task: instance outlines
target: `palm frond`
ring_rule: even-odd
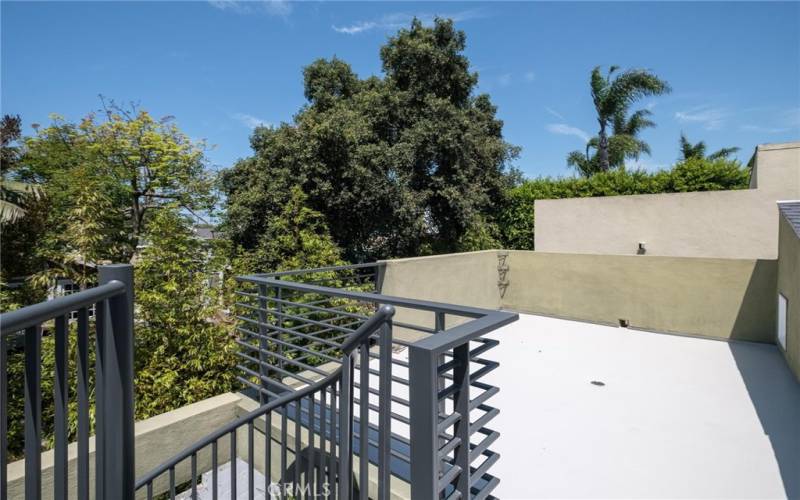
[[[709,155],[708,158],[710,160],[727,159],[733,154],[739,151],[740,147],[727,147],[719,150]]]

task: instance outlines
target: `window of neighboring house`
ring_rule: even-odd
[[[72,281],[71,279],[65,278],[61,279],[58,279],[56,283],[55,293],[55,297],[67,296],[80,291],[80,286]],[[69,320],[76,320],[78,315],[77,311],[72,311],[69,316]],[[88,311],[88,317],[94,317],[95,307],[93,304]]]
[[[778,317],[777,332],[778,342],[782,349],[786,351],[787,323],[787,317],[788,303],[787,299],[783,294],[779,293],[778,296]]]

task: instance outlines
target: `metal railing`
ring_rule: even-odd
[[[499,342],[484,337],[488,333],[518,319],[513,313],[390,296],[380,294],[384,273],[382,264],[354,265],[239,277],[239,309],[240,381],[249,386],[262,403],[322,378],[338,367],[342,343],[382,305],[393,305],[398,311],[390,331],[371,340],[371,349],[362,349],[355,362],[357,374],[353,384],[354,452],[359,458],[358,477],[360,498],[389,498],[390,475],[410,483],[411,498],[487,498],[500,480],[488,472],[499,456],[489,448],[500,434],[487,426],[499,411],[487,403],[499,390],[480,380],[499,365],[482,356]]]
[[[238,377],[259,403],[259,407],[186,449],[135,482],[134,475],[133,368],[133,282],[131,266],[100,266],[98,287],[0,316],[0,500],[7,500],[7,339],[24,329],[25,371],[25,497],[41,497],[41,324],[55,318],[55,438],[54,497],[65,499],[68,485],[69,315],[76,310],[77,475],[78,499],[90,498],[89,437],[89,307],[96,304],[95,333],[96,474],[94,498],[130,499],[136,494],[175,496],[185,486],[195,498],[198,490],[198,456],[211,451],[212,498],[217,498],[219,456],[230,457],[231,497],[236,498],[237,437],[246,439],[249,497],[254,496],[256,431],[263,431],[263,454],[259,458],[268,494],[286,497],[390,498],[393,477],[409,484],[411,498],[488,498],[499,481],[490,471],[498,456],[490,447],[500,434],[488,426],[498,412],[488,402],[499,390],[481,379],[499,365],[483,356],[499,343],[485,335],[517,319],[514,313],[382,295],[383,264],[361,264],[240,277],[236,313],[240,363]],[[191,485],[175,484],[177,466],[191,467]]]
[[[203,449],[211,447],[212,473],[211,489],[213,497],[217,499],[218,489],[219,440],[230,437],[230,498],[237,498],[237,478],[236,463],[237,431],[246,427],[247,433],[248,498],[253,498],[255,491],[255,424],[258,419],[264,418],[264,492],[272,496],[301,498],[321,496],[346,499],[351,498],[353,489],[352,454],[353,357],[357,349],[363,352],[369,349],[370,336],[390,325],[394,310],[391,306],[383,306],[341,344],[341,365],[322,379],[295,391],[287,392],[268,403],[228,424],[174,456],[137,481],[136,490],[145,489],[149,500],[154,496],[153,484],[162,474],[169,473],[169,498],[176,498],[175,469],[182,461],[191,460],[191,498],[197,498],[198,488],[197,457]],[[277,414],[281,421],[278,485],[271,481],[273,437],[271,431],[273,414]],[[289,461],[290,441],[288,434],[288,421],[294,421],[293,463],[290,471]],[[302,428],[307,428],[307,447],[301,448]]]
[[[95,498],[133,499],[134,469],[133,361],[133,271],[131,265],[109,265],[98,268],[99,286],[66,296],[0,315],[0,500],[8,499],[7,459],[8,401],[8,339],[24,332],[24,412],[25,498],[37,500],[42,497],[42,407],[41,378],[43,324],[54,319],[54,329],[47,333],[54,336],[54,445],[53,496],[58,499],[68,497],[68,429],[70,381],[69,376],[70,313],[77,312],[76,327],[77,467],[77,491],[79,500],[87,500],[90,496],[90,467],[89,458],[90,410],[89,349],[90,326],[88,311],[92,306],[96,307],[94,388],[95,400]]]

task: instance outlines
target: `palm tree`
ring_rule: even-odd
[[[0,224],[14,222],[25,215],[24,202],[30,196],[39,196],[40,190],[35,185],[8,179],[7,174],[19,163],[20,149],[13,144],[21,138],[21,118],[17,115],[4,115],[0,121]]]
[[[649,110],[638,110],[628,117],[623,113],[619,113],[612,119],[612,134],[608,139],[608,147],[609,165],[613,168],[621,167],[626,159],[637,159],[643,154],[650,154],[650,145],[638,137],[639,133],[646,128],[654,127],[655,123],[648,117],[652,114]],[[571,152],[567,158],[567,163],[578,171],[580,175],[587,177],[601,171],[597,151],[599,147],[599,137],[595,136],[587,142],[585,153],[578,151]],[[591,154],[590,150],[595,150],[595,154]]]
[[[607,130],[621,117],[625,117],[631,104],[644,97],[664,94],[671,90],[667,83],[646,70],[638,69],[627,70],[617,74],[619,66],[611,66],[606,76],[603,76],[599,66],[593,69],[590,79],[591,93],[597,116],[599,127],[597,146],[598,166],[599,171],[608,171],[611,165],[609,137]],[[640,113],[639,118],[652,124],[646,117],[646,113],[637,112],[631,118]]]
[[[706,145],[704,141],[700,141],[693,145],[682,132],[681,134],[680,141],[680,147],[683,161],[692,158],[704,158],[710,160],[726,159],[741,149],[737,147],[729,147],[723,148],[707,156],[705,155],[706,149]]]

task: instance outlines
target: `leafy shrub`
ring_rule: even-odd
[[[535,219],[534,200],[624,195],[743,189],[748,187],[750,170],[738,162],[724,159],[689,158],[678,163],[672,169],[650,173],[640,170],[616,170],[596,174],[587,178],[540,178],[526,181],[509,192],[509,200],[499,217],[503,241],[508,248],[534,250]]]

